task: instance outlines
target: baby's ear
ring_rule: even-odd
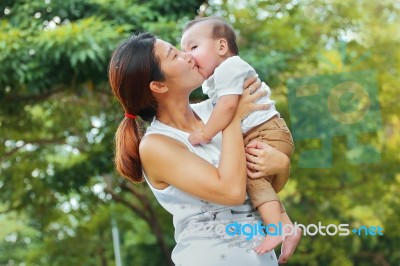
[[[227,43],[226,39],[222,38],[218,40],[219,49],[218,50],[220,56],[225,56],[229,51],[228,43]]]
[[[149,86],[150,90],[155,93],[164,93],[168,91],[168,87],[162,82],[156,81],[152,81]]]

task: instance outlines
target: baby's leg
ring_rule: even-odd
[[[282,222],[283,222],[281,214],[281,204],[278,197],[273,188],[270,181],[274,177],[264,177],[266,178],[253,179],[247,178],[247,189],[251,200],[254,207],[257,208],[261,216],[266,227],[267,234],[261,244],[254,249],[258,254],[263,254],[272,250],[284,240],[277,230]]]
[[[248,178],[248,184],[247,188],[254,206],[258,209],[269,232],[270,232],[259,246],[255,248],[256,252],[262,254],[273,249],[283,241],[283,237],[278,235],[272,230],[281,222],[286,231],[291,229],[292,224],[276,194],[282,190],[287,181],[290,174],[290,166],[284,171],[274,176],[266,177],[255,180]],[[290,158],[294,150],[294,146],[292,136],[284,120],[278,117],[274,117],[264,123],[258,126],[244,136],[244,143],[246,144],[255,139],[263,141],[285,154]],[[301,231],[297,238],[291,237],[284,241],[285,247],[282,251],[282,261],[286,261],[293,253],[301,237]],[[270,195],[275,195],[274,197],[266,196],[262,196],[263,192]],[[287,232],[281,232],[286,235]]]
[[[282,242],[281,253],[278,262],[281,263],[286,263],[293,254],[296,248],[300,241],[302,235],[302,231],[299,227],[295,227],[282,206],[280,201],[271,201],[260,205],[257,209],[258,209],[267,229],[267,233],[268,233],[260,245],[255,248],[256,252],[261,255],[274,249],[278,245]],[[279,223],[282,223],[282,232],[276,232]]]
[[[281,253],[278,260],[279,263],[286,263],[288,260],[293,254],[296,248],[299,243],[302,236],[302,231],[299,227],[295,227],[286,212],[282,212],[282,217],[283,223],[289,226],[291,226],[285,229],[285,236],[286,236],[282,244],[281,251]]]
[[[266,227],[266,236],[263,240],[261,244],[254,249],[257,253],[261,255],[274,249],[278,245],[282,243],[283,239],[282,235],[280,233],[279,228],[283,221],[281,214],[280,202],[276,200],[266,202],[262,204],[257,208],[261,216]]]
[[[244,141],[245,145],[253,140],[257,139],[270,145],[286,155],[290,158],[293,153],[294,149],[294,145],[291,133],[288,128],[284,120],[278,116],[274,116],[269,120],[246,133],[244,137]],[[277,194],[282,190],[286,183],[290,174],[290,166],[281,173],[277,173],[271,181],[272,186]]]

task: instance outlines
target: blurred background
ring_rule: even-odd
[[[0,0],[0,265],[170,265],[170,252],[174,245],[172,219],[159,205],[145,184],[131,184],[116,174],[113,163],[113,139],[116,128],[123,117],[122,109],[112,96],[107,80],[107,66],[112,51],[120,41],[136,32],[150,31],[179,47],[181,31],[186,22],[198,16],[220,15],[232,23],[237,32],[241,56],[255,67],[260,76],[271,88],[279,110],[293,132],[296,148],[292,161],[292,173],[287,185],[280,195],[292,220],[302,224],[349,224],[350,229],[362,226],[381,226],[384,235],[351,234],[347,236],[304,236],[288,265],[400,265],[400,169],[399,164],[400,132],[400,26],[400,1],[336,0],[317,1],[308,0],[256,1],[224,0],[198,1],[130,0]],[[344,82],[361,85],[362,90],[340,90]],[[332,109],[329,98],[333,90],[340,93],[336,98],[338,109]],[[340,119],[352,113],[358,114],[357,123]],[[199,89],[192,96],[193,101],[206,99]]]

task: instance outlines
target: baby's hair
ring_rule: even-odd
[[[211,37],[214,39],[225,38],[228,44],[229,52],[233,54],[234,55],[238,55],[239,51],[238,46],[236,42],[236,35],[232,26],[223,19],[219,17],[213,16],[209,17],[204,17],[195,19],[189,22],[188,23],[183,30],[183,33],[196,24],[206,22],[210,23],[212,28],[212,33]]]

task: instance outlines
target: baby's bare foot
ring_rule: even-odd
[[[272,250],[283,241],[282,238],[282,236],[278,235],[276,236],[266,235],[261,244],[255,248],[254,247],[255,252],[259,254],[259,255],[263,255],[263,254]]]
[[[302,230],[298,227],[294,227],[294,232],[286,237],[282,244],[281,251],[281,253],[278,260],[278,263],[282,264],[287,262],[288,260],[293,254],[297,246],[298,245],[302,235]]]

